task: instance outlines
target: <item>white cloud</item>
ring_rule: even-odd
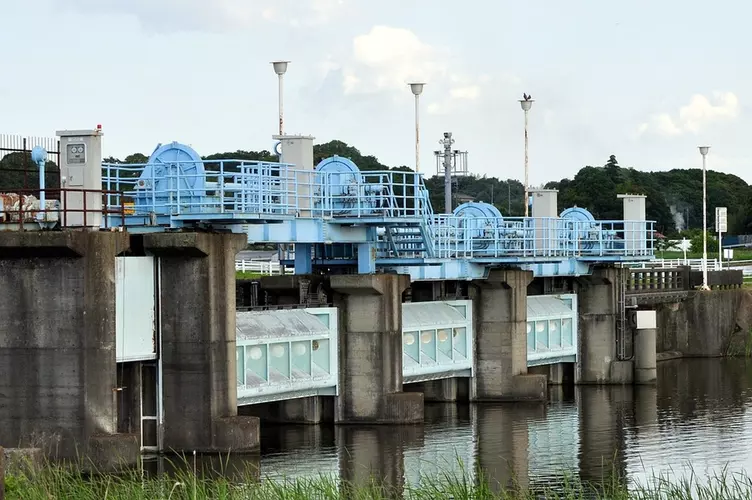
[[[342,88],[345,95],[380,94],[403,100],[408,90],[406,85],[410,82],[419,81],[428,83],[423,95],[426,100],[426,111],[431,115],[450,114],[469,110],[468,104],[480,102],[487,89],[514,86],[519,83],[519,79],[506,74],[492,75],[486,73],[476,74],[466,66],[448,49],[427,43],[411,30],[380,25],[374,27],[368,32],[353,38],[351,59],[342,64]]]
[[[666,113],[653,114],[647,122],[641,124],[638,128],[638,135],[649,133],[664,136],[677,136],[687,133],[696,134],[712,123],[731,120],[735,119],[739,114],[740,109],[738,97],[733,92],[714,92],[712,101],[705,96],[700,94],[693,95],[689,103],[681,107],[676,116]]]
[[[387,90],[404,90],[407,83],[411,81],[434,81],[446,72],[447,67],[439,50],[423,42],[411,30],[382,26],[374,26],[369,33],[355,37],[353,41],[353,63],[345,68],[343,85],[346,94],[366,93]]]

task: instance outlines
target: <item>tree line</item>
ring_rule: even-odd
[[[558,190],[559,210],[574,206],[586,207],[598,220],[620,220],[623,216],[622,201],[615,196],[620,193],[646,194],[647,219],[656,221],[656,229],[667,236],[674,236],[681,230],[702,228],[702,171],[698,169],[674,169],[656,172],[646,172],[619,165],[616,155],[611,155],[602,166],[583,166],[574,177],[549,182],[543,187]],[[715,206],[725,206],[728,210],[728,230],[733,234],[752,232],[752,187],[737,176],[714,171],[707,171],[708,228],[714,228]],[[473,175],[454,179],[454,206],[465,200],[482,201],[494,204],[504,216],[521,216],[524,212],[524,187],[519,180]],[[38,187],[38,169],[31,161],[29,153],[15,152],[0,158],[0,192]],[[363,171],[385,170],[412,171],[407,165],[389,166],[380,162],[376,156],[363,154],[356,148],[338,140],[314,145],[314,164],[333,155],[349,158]],[[218,153],[202,157],[206,160],[230,159],[276,162],[278,157],[268,150],[254,151],[238,150]],[[435,212],[444,211],[443,174],[425,178]],[[59,187],[59,170],[54,162],[48,161],[45,171],[46,186],[50,188]],[[105,158],[104,162],[130,164],[145,163],[149,158],[141,153],[133,153],[122,160],[112,157]]]

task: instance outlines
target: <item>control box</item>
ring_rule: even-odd
[[[60,199],[61,213],[60,219],[62,227],[76,227],[97,229],[101,228],[102,218],[103,197],[102,188],[102,130],[98,128],[93,130],[63,130],[56,133],[60,140],[60,155],[61,187]]]

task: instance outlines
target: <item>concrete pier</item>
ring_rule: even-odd
[[[635,384],[653,384],[657,383],[657,364],[656,341],[657,334],[656,327],[656,315],[655,311],[636,311],[636,325],[634,343],[634,380]]]
[[[0,234],[0,287],[4,292],[0,307],[0,441],[5,446],[42,448],[45,454],[53,458],[90,459],[101,470],[137,462],[139,445],[137,435],[117,433],[115,323],[116,295],[115,277],[116,257],[129,248],[129,234],[114,232],[64,231],[60,232],[5,232]]]
[[[335,404],[335,423],[421,423],[423,419],[423,394],[402,392],[402,294],[409,284],[409,277],[404,275],[379,274],[375,275],[335,275],[330,278],[331,289],[335,292],[334,303],[340,310],[340,365],[339,395]]]
[[[484,401],[505,400],[509,401],[532,400],[545,400],[547,392],[547,376],[528,374],[527,361],[527,286],[532,280],[532,271],[494,269],[486,280],[473,282],[468,291],[473,303],[476,328],[476,344],[475,348],[476,370],[474,378],[471,380],[470,397],[472,401]]]
[[[242,234],[158,233],[143,235],[144,252],[160,257],[161,293],[159,299],[161,313],[164,424],[162,444],[165,450],[212,452],[240,452],[256,450],[259,445],[259,418],[237,415],[237,402],[235,322],[236,306],[233,298],[235,293],[235,255],[247,244]]]
[[[577,279],[579,319],[579,360],[575,370],[575,384],[631,384],[633,380],[633,362],[618,359],[617,332],[617,324],[624,306],[619,299],[620,289],[626,277],[627,269],[611,267],[597,267],[591,276],[584,276]]]

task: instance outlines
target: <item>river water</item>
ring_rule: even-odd
[[[392,484],[417,484],[422,477],[440,474],[474,475],[479,468],[493,485],[554,485],[561,482],[563,475],[577,475],[583,480],[598,481],[615,475],[645,484],[657,475],[674,477],[694,475],[702,477],[722,472],[752,471],[752,359],[694,359],[659,362],[657,387],[551,387],[547,404],[426,404],[424,426],[262,426],[261,458],[252,461],[262,477],[315,477],[324,473],[359,483],[374,475]]]
[[[658,366],[658,383],[656,387],[601,387],[551,388],[548,404],[515,404],[483,405],[426,404],[426,423],[422,426],[384,427],[323,426],[263,427],[262,436],[261,475],[294,477],[330,474],[353,480],[364,478],[371,473],[390,481],[416,483],[422,474],[473,472],[478,466],[491,481],[505,484],[512,480],[532,485],[559,481],[564,471],[587,480],[598,480],[614,473],[643,483],[658,474],[679,476],[715,474],[723,470],[752,472],[752,361],[741,359],[692,359],[661,362]]]

